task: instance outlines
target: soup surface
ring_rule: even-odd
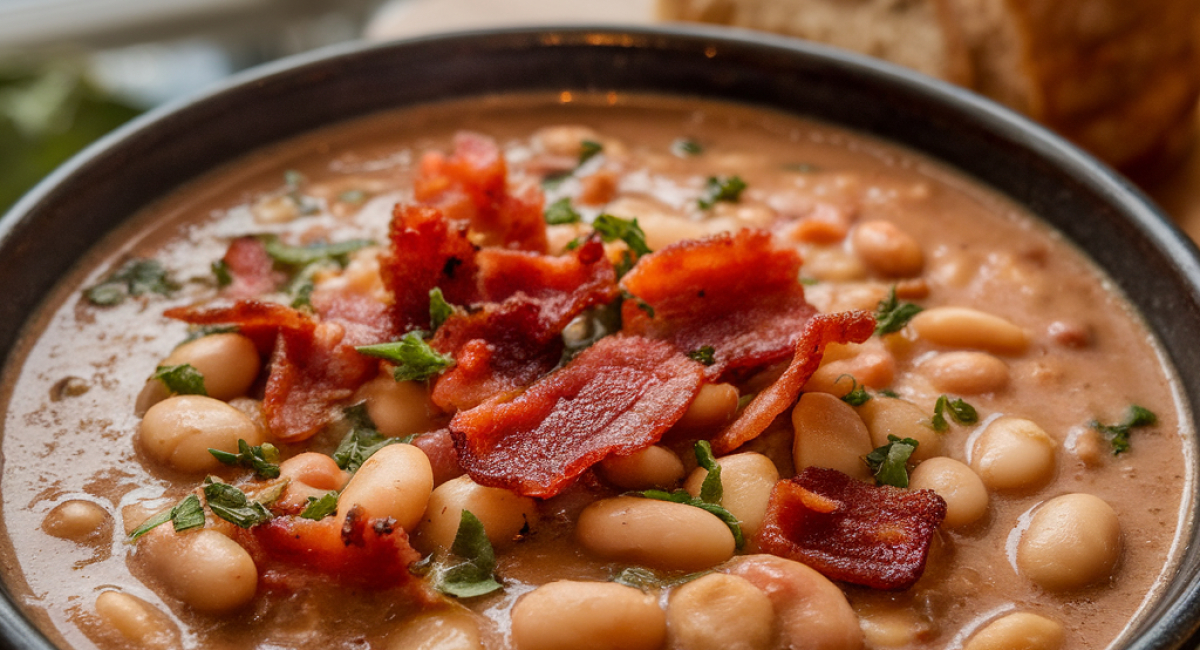
[[[154,206],[104,242],[48,300],[6,373],[2,495],[6,577],[20,603],[58,643],[71,648],[441,648],[656,647],[1003,648],[1026,637],[1038,648],[1102,648],[1114,642],[1169,575],[1187,511],[1190,422],[1155,342],[1103,277],[1057,235],[1001,198],[918,156],[835,128],[742,107],[637,97],[562,96],[453,103],[372,117],[305,136],[220,169]]]

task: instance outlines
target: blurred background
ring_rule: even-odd
[[[150,108],[197,93],[237,71],[282,57],[357,39],[379,40],[447,31],[502,26],[586,23],[641,24],[664,20],[688,20],[765,30],[814,39],[889,59],[987,94],[1051,126],[1136,178],[1193,237],[1200,237],[1200,155],[1195,145],[1196,97],[1200,92],[1196,21],[1200,0],[1061,0],[1055,4],[1030,0],[701,0],[0,0],[0,214],[51,170],[98,137]],[[1004,7],[997,20],[981,21],[978,6]],[[1006,70],[999,65],[1024,55],[1025,63]],[[1009,23],[1025,27],[997,40]],[[946,15],[945,8],[965,6],[965,14]]]

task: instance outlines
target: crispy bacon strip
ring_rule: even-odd
[[[769,231],[744,229],[735,234],[724,233],[699,240],[682,241],[643,257],[622,281],[624,288],[655,309],[653,317],[632,300],[623,306],[624,331],[669,341],[684,353],[710,346],[715,350],[715,362],[706,369],[706,376],[711,382],[728,373],[759,368],[786,359],[796,345],[802,327],[817,311],[805,301],[803,286],[799,283],[800,255],[793,250],[776,246]]]
[[[387,519],[366,519],[356,516],[352,510],[342,526],[337,516],[314,521],[292,516],[278,517],[262,525],[237,532],[237,539],[253,557],[266,587],[291,591],[302,588],[314,579],[334,582],[350,587],[370,589],[385,589],[408,585],[416,581],[407,568],[421,557],[411,546],[406,532]]]
[[[563,368],[538,380],[518,395],[498,395],[471,410],[458,413],[449,425],[462,467],[480,484],[510,489],[522,495],[546,498],[556,495],[592,465],[610,454],[627,454],[655,443],[684,413],[702,384],[702,367],[666,343],[635,336],[616,335],[602,339]]]
[[[713,450],[719,454],[728,453],[762,433],[776,417],[796,401],[803,386],[819,366],[826,345],[830,343],[862,342],[872,335],[875,325],[874,316],[865,312],[845,312],[836,314],[818,314],[808,321],[799,337],[791,363],[778,380],[769,387],[756,395],[739,416],[712,440]]]
[[[946,503],[931,490],[908,491],[888,486],[871,486],[832,469],[808,467],[798,477],[776,483],[757,542],[763,551],[807,564],[831,579],[887,590],[901,590],[910,588],[923,573],[932,537],[946,515]]]
[[[389,253],[381,259],[381,276],[394,297],[393,316],[396,328],[400,332],[416,329],[428,329],[430,325],[429,306],[429,291],[440,286],[447,301],[460,306],[478,301],[476,248],[467,238],[466,228],[454,225],[437,208],[399,204],[394,209],[389,235],[391,244]]]
[[[311,332],[316,326],[316,321],[307,314],[281,304],[248,300],[241,300],[233,304],[219,307],[207,307],[203,305],[194,305],[169,309],[163,313],[166,317],[197,325],[235,325],[240,333],[252,339],[262,354],[269,354],[274,347],[277,334],[281,331],[293,331],[299,333]]]
[[[460,132],[454,138],[455,152],[448,157],[439,152],[430,152],[423,157],[419,174],[414,183],[414,198],[419,202],[440,208],[451,220],[469,222],[471,231],[477,234],[482,245],[542,252],[547,250],[546,232],[543,217],[544,196],[537,186],[527,186],[516,192],[510,192],[507,183],[507,167],[501,151],[494,140],[478,133]]]
[[[233,299],[244,299],[253,298],[274,291],[278,281],[273,272],[273,262],[262,242],[257,237],[241,237],[233,240],[222,259],[226,266],[233,282],[223,290],[223,295]]]

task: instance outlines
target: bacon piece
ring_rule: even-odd
[[[237,529],[236,538],[252,556],[266,586],[287,590],[301,589],[315,578],[351,587],[371,589],[384,589],[407,585],[416,582],[408,570],[410,565],[422,557],[411,546],[406,532],[387,519],[365,519],[354,515],[353,509],[343,525],[337,517],[328,517],[317,522],[291,516],[278,517],[266,523],[246,530]]]
[[[471,230],[479,236],[481,245],[546,252],[547,242],[543,214],[544,196],[537,186],[527,186],[516,192],[510,192],[507,185],[507,167],[501,151],[493,139],[477,133],[461,132],[454,137],[455,152],[448,157],[439,152],[430,152],[423,157],[419,174],[414,183],[414,196],[417,201],[439,208],[452,220],[469,222]]]
[[[281,304],[246,300],[241,300],[233,304],[219,307],[208,307],[197,305],[168,309],[163,313],[166,317],[197,325],[235,325],[239,332],[253,340],[262,354],[268,354],[274,348],[276,336],[280,331],[311,332],[316,326],[316,321],[306,314]]]
[[[875,325],[875,318],[867,312],[845,312],[834,314],[818,314],[808,321],[795,345],[795,350],[791,363],[778,380],[755,396],[738,417],[711,441],[716,454],[726,454],[761,434],[775,418],[795,402],[802,388],[819,366],[826,345],[830,343],[863,342],[872,335]]]
[[[472,410],[459,412],[449,424],[462,467],[479,484],[510,489],[522,495],[546,498],[558,494],[587,469],[610,454],[628,454],[658,442],[664,432],[684,414],[702,384],[703,367],[663,342],[634,336],[616,335],[602,339],[561,369],[538,380],[518,395],[497,395]]]
[[[476,284],[477,267],[476,260],[477,248],[468,240],[465,228],[454,226],[437,208],[398,204],[394,210],[389,235],[391,243],[390,252],[381,259],[381,276],[394,297],[393,315],[396,331],[403,332],[416,328],[428,329],[430,325],[429,306],[429,291],[440,286],[446,300],[453,304],[471,304],[478,299]]]
[[[435,485],[440,485],[445,482],[461,476],[465,473],[459,463],[456,449],[449,429],[444,428],[438,430],[422,434],[413,440],[412,444],[422,450],[429,459],[433,475]]]
[[[232,283],[223,290],[223,294],[233,299],[243,299],[254,298],[274,290],[279,280],[273,272],[274,263],[262,242],[257,237],[240,237],[232,241],[222,259],[232,279]]]
[[[561,333],[571,319],[590,307],[608,303],[617,297],[615,270],[604,254],[603,244],[597,239],[588,241],[571,255],[553,257],[518,251],[486,249],[479,254],[480,293],[490,302],[474,313],[451,317],[439,329],[431,343],[435,349],[455,357],[456,365],[436,381],[432,395],[433,402],[446,411],[465,410],[476,406],[489,397],[526,386],[558,365],[563,351]]]
[[[758,368],[784,360],[796,346],[800,331],[817,310],[805,301],[803,286],[799,282],[800,256],[795,250],[776,247],[769,231],[744,229],[735,234],[724,233],[699,240],[685,240],[643,257],[622,281],[624,288],[655,309],[652,317],[631,300],[623,306],[624,331],[669,341],[685,353],[710,345],[715,351],[715,362],[705,370],[710,382],[733,372]]]
[[[833,469],[810,467],[793,479],[778,482],[773,490],[763,524],[757,538],[760,550],[807,564],[831,579],[886,590],[901,590],[910,588],[922,576],[932,537],[946,515],[946,502],[931,490],[908,491],[888,486],[870,486]]]

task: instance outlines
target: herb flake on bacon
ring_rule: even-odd
[[[610,454],[627,454],[654,444],[685,412],[702,384],[703,367],[664,342],[634,336],[616,335],[602,339],[559,370],[543,377],[518,394],[499,394],[471,410],[459,412],[449,424],[461,465],[478,484],[510,489],[522,495],[546,498],[558,494],[583,472]]]
[[[429,296],[432,289],[441,288],[445,301],[457,305],[471,304],[478,299],[477,280],[476,247],[468,240],[465,227],[456,226],[437,208],[399,204],[394,209],[389,236],[391,249],[381,260],[381,273],[384,283],[394,296],[392,312],[398,332],[430,328]]]
[[[807,564],[831,579],[886,590],[909,589],[922,576],[933,536],[946,515],[946,501],[930,490],[909,491],[889,486],[871,486],[832,469],[809,467],[795,478],[777,483],[772,493],[764,521],[757,538],[760,549],[768,553]]]
[[[875,319],[867,312],[845,312],[834,314],[818,314],[808,321],[798,339],[791,363],[777,381],[754,397],[737,418],[711,441],[714,449],[719,454],[728,453],[764,432],[774,419],[795,403],[803,386],[818,368],[826,346],[830,343],[862,342],[872,335],[875,325]]]
[[[622,281],[623,288],[652,308],[653,316],[636,301],[627,301],[623,308],[624,332],[670,341],[677,349],[686,352],[709,346],[714,350],[713,363],[706,368],[706,376],[711,382],[736,371],[750,371],[786,359],[793,349],[804,326],[817,310],[806,302],[799,276],[801,258],[796,251],[776,246],[769,231],[744,229],[735,234],[724,233],[698,240],[682,241],[642,257]]]

